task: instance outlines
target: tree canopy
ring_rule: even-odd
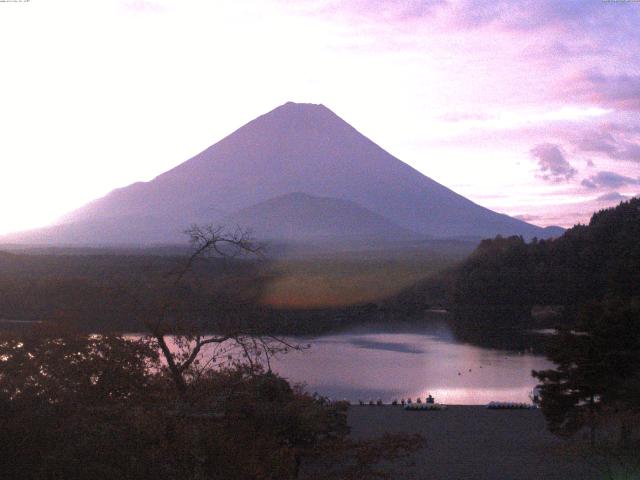
[[[571,306],[609,297],[628,298],[640,296],[640,209],[640,198],[634,198],[615,207],[595,213],[588,226],[578,225],[568,230],[559,238],[547,240],[534,240],[526,244],[522,237],[497,238],[482,241],[474,253],[457,270],[453,299],[456,306],[476,305],[560,305]]]
[[[640,421],[640,301],[626,302],[618,300],[604,302],[593,302],[582,307],[571,327],[564,328],[553,340],[547,353],[557,367],[549,370],[532,372],[541,382],[541,405],[551,431],[563,435],[572,435],[587,425],[591,427],[594,442],[597,423],[608,423],[617,418],[620,422],[620,434],[623,441],[631,432],[632,426]]]

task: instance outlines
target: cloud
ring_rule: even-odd
[[[448,0],[355,0],[348,2],[337,0],[329,0],[319,1],[306,1],[306,8],[311,10],[315,15],[341,16],[346,15],[352,20],[365,18],[383,21],[395,21],[399,22],[419,20],[432,17],[438,9],[449,5]],[[300,8],[300,3],[296,2],[296,6]],[[287,0],[283,3],[290,4]]]
[[[629,161],[640,162],[640,143],[632,142],[611,134],[609,131],[591,131],[586,133],[576,144],[577,148],[582,151],[591,152],[602,153],[612,159]]]
[[[511,0],[499,0],[480,2],[476,0],[461,0],[457,6],[457,11],[461,24],[467,27],[479,27],[492,24],[515,30],[529,30],[542,28],[548,26],[568,26],[572,23],[587,23],[591,19],[602,15],[601,2],[580,0],[564,0],[560,2],[549,0],[524,0],[516,3]]]
[[[635,8],[608,8],[602,4],[602,0],[521,0],[517,2],[509,0],[315,0],[279,0],[285,5],[318,14],[346,15],[352,18],[356,17],[373,19],[407,21],[411,22],[424,19],[430,20],[438,13],[447,19],[450,27],[462,29],[473,29],[493,26],[507,30],[528,32],[529,31],[548,27],[581,32],[580,40],[586,39],[585,31],[601,31],[608,34],[612,31],[635,31],[640,14]],[[583,46],[587,47],[592,42],[586,41]]]
[[[617,188],[629,185],[640,185],[640,178],[634,179],[634,178],[622,175],[609,171],[601,171],[581,181],[581,185],[589,189],[606,188]]]
[[[640,144],[633,144],[629,143],[625,144],[623,149],[616,154],[619,156],[615,157],[625,160],[631,160],[636,162],[640,162]]]
[[[593,41],[577,41],[574,39],[564,39],[560,34],[558,39],[549,40],[549,44],[533,44],[526,47],[522,50],[524,57],[533,60],[541,60],[549,62],[559,61],[565,61],[573,57],[580,58],[590,55],[606,55],[608,51],[606,46]]]
[[[565,122],[553,126],[552,133],[561,143],[571,144],[574,153],[583,153],[594,154],[581,158],[589,166],[602,159],[640,163],[640,123],[636,112],[615,112],[608,118],[616,118],[616,122],[610,121],[602,123],[588,122]],[[539,135],[544,134],[549,134],[549,129],[534,132]]]
[[[596,201],[609,202],[613,201],[618,202],[626,200],[630,198],[629,196],[620,194],[619,192],[609,192],[611,193],[604,194],[596,198]]]
[[[583,151],[605,153],[610,156],[614,154],[618,149],[614,137],[608,132],[588,132],[578,143],[578,148]]]
[[[379,0],[372,2],[367,2],[376,4],[380,7],[386,9],[387,12],[393,12],[395,17],[399,19],[424,18],[432,16],[438,8],[446,6],[450,3],[446,0],[390,0]]]
[[[640,134],[640,125],[633,125],[626,123],[622,123],[610,122],[602,126],[610,131],[625,134]]]
[[[539,220],[542,218],[540,215],[528,214],[521,214],[519,215],[513,215],[514,218],[527,222],[531,222]]]
[[[606,75],[597,70],[584,71],[565,80],[564,92],[566,100],[573,101],[594,103],[601,106],[624,110],[636,111],[640,109],[640,75],[624,73],[613,75]]]
[[[610,130],[606,125],[598,129],[588,131],[576,142],[576,146],[580,151],[601,153],[612,159],[629,161],[640,162],[640,143],[637,143],[634,137],[623,136],[614,130]],[[633,138],[633,141],[628,140],[627,138]],[[631,130],[631,127],[626,130]]]
[[[516,217],[526,221],[532,221],[536,224],[541,225],[558,225],[566,227],[570,227],[577,223],[588,223],[592,215],[603,208],[614,206],[633,197],[631,194],[627,195],[622,194],[616,191],[611,191],[594,196],[592,191],[582,195],[576,195],[571,202],[560,203],[551,208],[543,205],[532,203],[522,209],[527,212]],[[534,220],[537,216],[540,219]]]
[[[540,172],[539,177],[545,180],[550,181],[555,183],[572,179],[578,173],[566,159],[564,154],[558,145],[549,143],[542,143],[531,149],[530,153],[537,161]]]

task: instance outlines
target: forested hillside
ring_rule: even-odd
[[[557,239],[535,240],[527,244],[521,237],[497,238],[490,240],[484,240],[472,255],[459,269],[454,289],[453,302],[457,305],[575,305],[586,301],[608,297],[618,297],[627,298],[640,295],[640,199],[635,198],[614,208],[600,211],[593,215],[589,225],[577,225]]]

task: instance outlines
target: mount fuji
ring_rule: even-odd
[[[251,230],[257,238],[287,241],[337,240],[341,238],[408,239],[466,237],[492,237],[498,234],[541,238],[559,235],[563,229],[552,227],[545,229],[482,207],[429,178],[387,152],[324,106],[289,102],[255,119],[187,161],[147,182],[140,182],[118,189],[66,215],[56,224],[49,227],[7,235],[0,239],[4,243],[104,246],[185,243],[183,231],[193,224],[233,224]]]

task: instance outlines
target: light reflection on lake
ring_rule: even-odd
[[[273,370],[294,383],[306,383],[306,390],[336,399],[346,399],[352,402],[382,399],[386,404],[395,399],[434,396],[438,402],[450,404],[485,404],[491,401],[529,402],[529,393],[537,383],[530,371],[553,368],[553,364],[540,355],[484,348],[460,342],[452,333],[447,320],[430,319],[419,325],[409,323],[390,325],[380,324],[362,325],[343,332],[313,337],[289,338],[292,343],[311,344],[311,348],[302,352],[294,351],[271,360]],[[203,350],[203,359],[215,351],[221,360],[226,359],[225,346],[207,345]],[[4,325],[23,323],[5,320]],[[140,335],[129,335],[134,338]]]
[[[347,399],[354,402],[380,398],[386,403],[394,399],[424,397],[431,393],[438,402],[453,404],[483,404],[493,401],[529,402],[529,394],[536,383],[530,371],[552,368],[553,364],[540,355],[524,354],[483,348],[457,342],[444,322],[433,322],[422,327],[409,326],[391,331],[387,329],[361,328],[353,331],[307,339],[313,346],[305,352],[294,352],[273,362],[274,370],[294,382],[305,381],[310,392],[316,391],[335,399]]]
[[[346,399],[352,402],[381,399],[387,404],[394,399],[424,397],[431,393],[438,402],[450,404],[485,404],[491,401],[506,401],[529,402],[529,393],[537,383],[530,371],[552,368],[553,364],[540,355],[517,353],[479,347],[461,343],[455,339],[446,321],[432,321],[419,326],[406,324],[392,328],[378,325],[362,326],[349,331],[314,337],[295,338],[291,341],[311,345],[311,349],[280,356],[272,361],[273,370],[292,382],[305,382],[309,392],[316,392],[334,399]]]

